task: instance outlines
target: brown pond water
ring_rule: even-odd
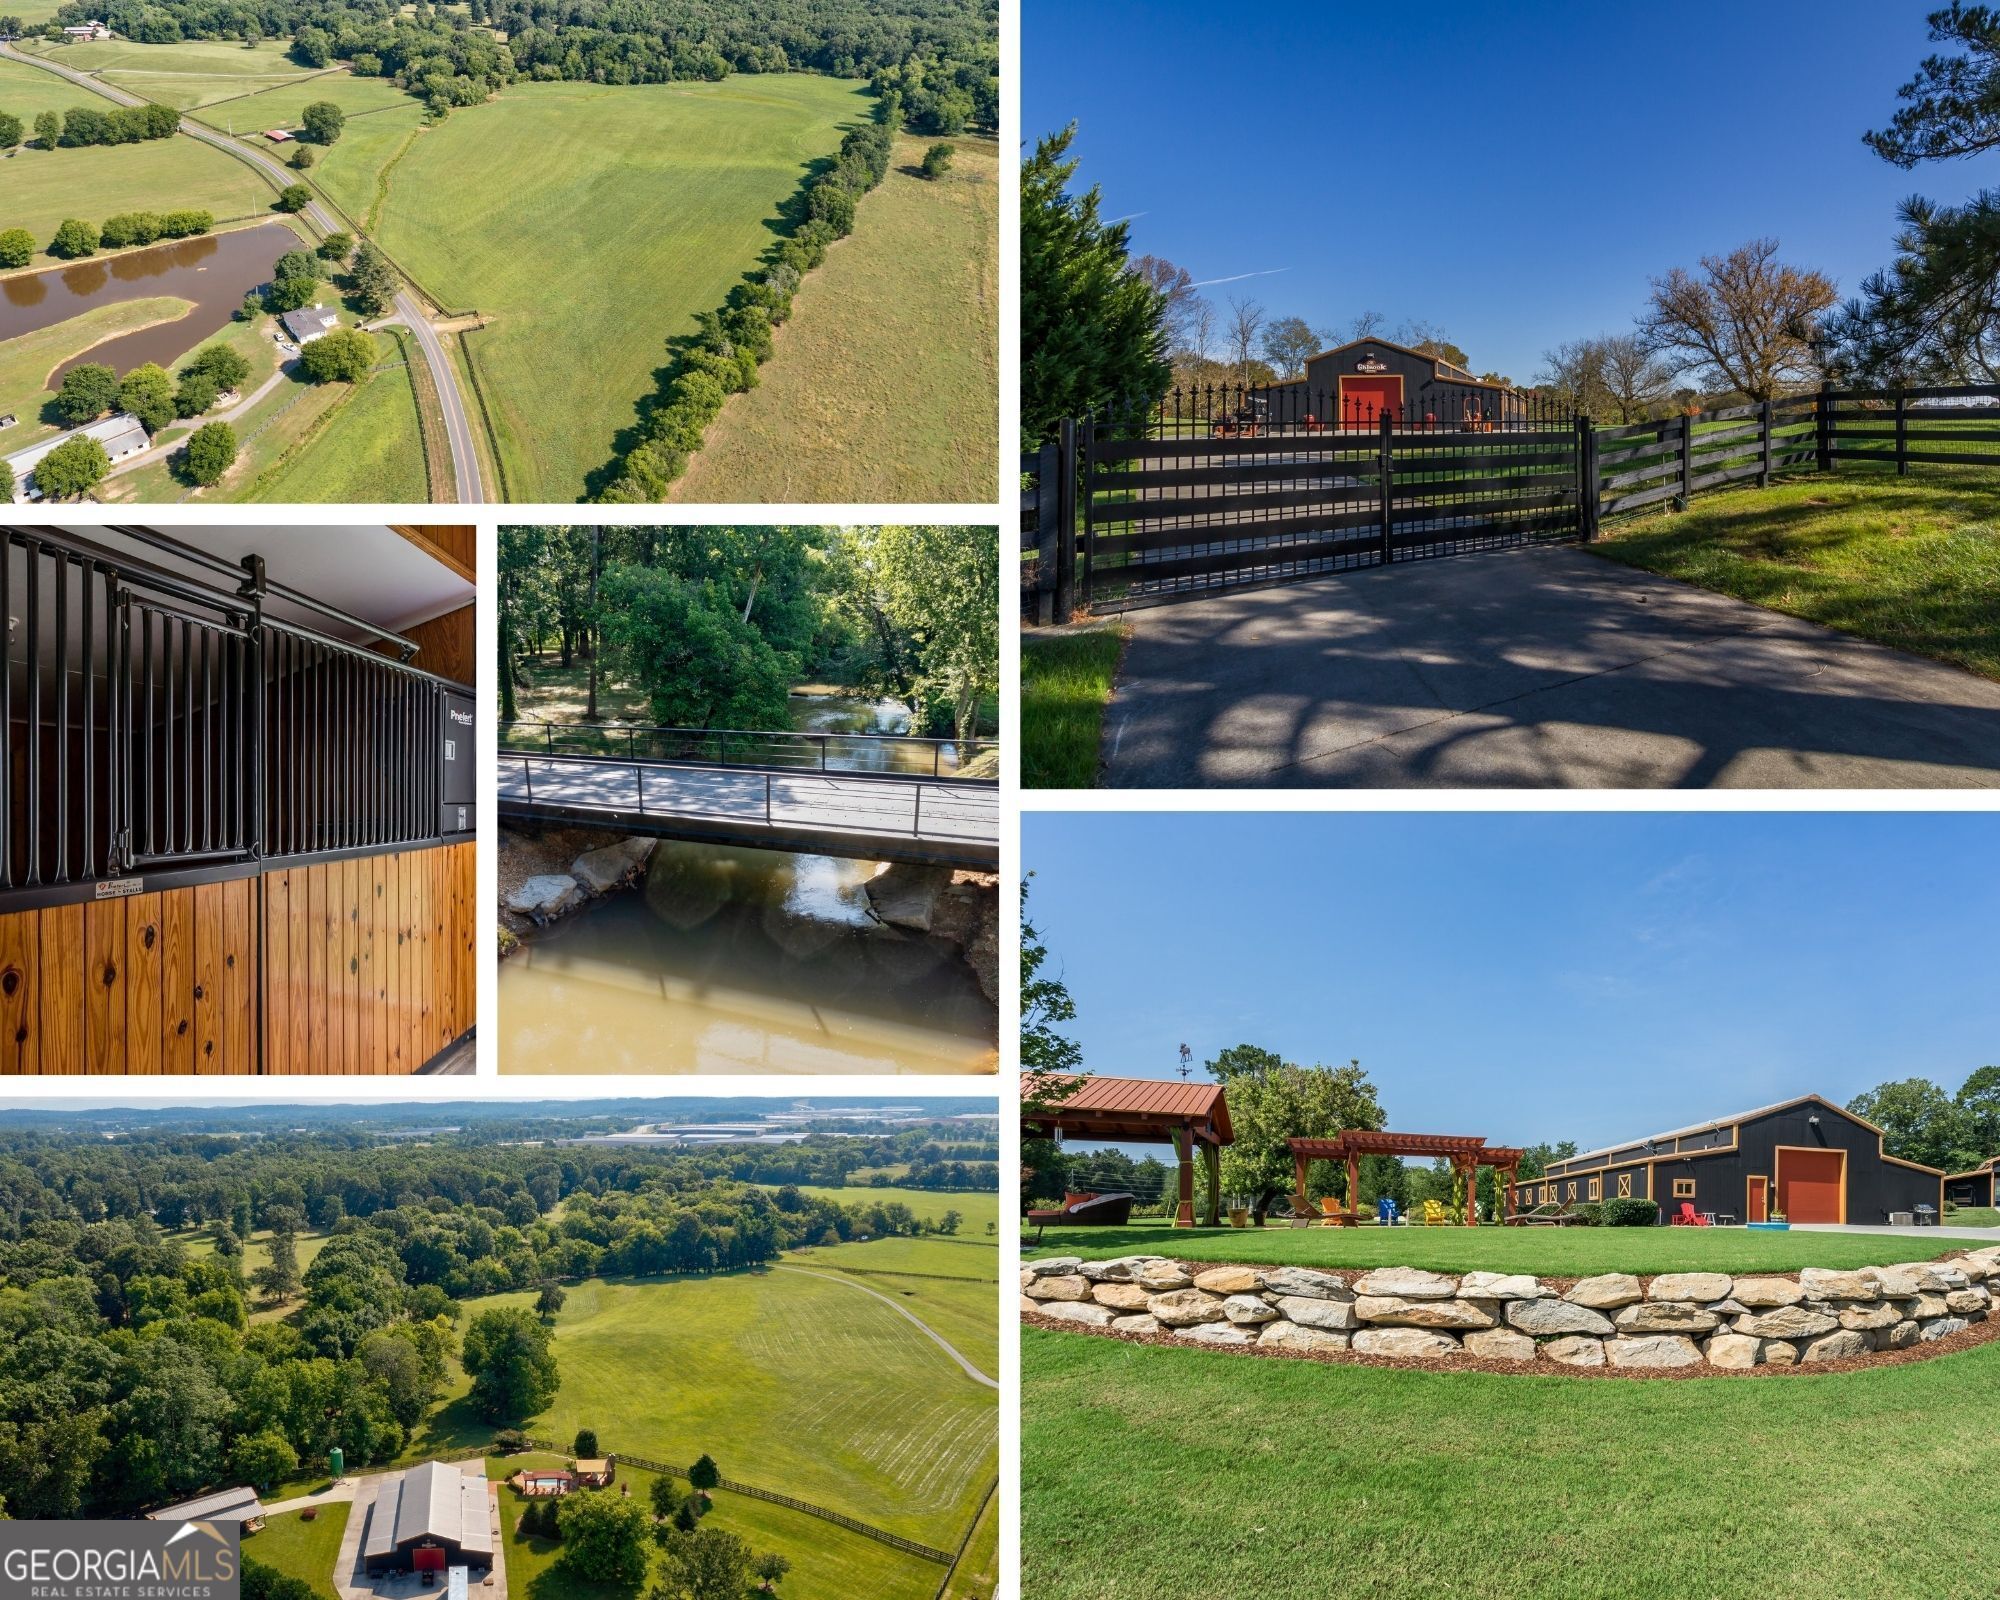
[[[881,869],[877,863],[668,842],[645,888],[607,898],[541,934],[499,968],[503,1072],[662,1073],[966,1073],[994,1071],[997,1017],[958,951],[942,941],[880,929],[861,886]]]
[[[71,319],[96,306],[168,295],[192,302],[194,308],[181,318],[108,340],[57,369],[52,384],[78,362],[109,364],[121,373],[149,361],[169,366],[226,326],[248,292],[269,280],[272,266],[286,250],[299,247],[299,237],[279,222],[151,246],[145,249],[0,279],[0,342]]]

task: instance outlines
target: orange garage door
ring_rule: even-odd
[[[1779,1206],[1789,1221],[1797,1223],[1837,1223],[1843,1220],[1844,1154],[1838,1151],[1783,1150],[1777,1154]]]

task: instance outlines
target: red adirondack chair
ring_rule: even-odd
[[[1708,1219],[1696,1212],[1692,1202],[1682,1201],[1678,1212],[1672,1219],[1672,1225],[1701,1227],[1710,1226]]]

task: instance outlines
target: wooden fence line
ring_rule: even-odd
[[[957,1567],[962,1560],[981,1519],[998,1488],[997,1475],[989,1484],[955,1551],[934,1595],[933,1600],[942,1600],[956,1573]]]

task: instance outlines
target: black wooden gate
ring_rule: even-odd
[[[1097,612],[1404,561],[1588,538],[1596,498],[1581,491],[1596,476],[1589,427],[1570,417],[1449,420],[1274,418],[1255,413],[1183,424],[1154,411],[1142,427],[1087,423],[1078,429],[1078,498],[1081,521],[1080,598]]]

